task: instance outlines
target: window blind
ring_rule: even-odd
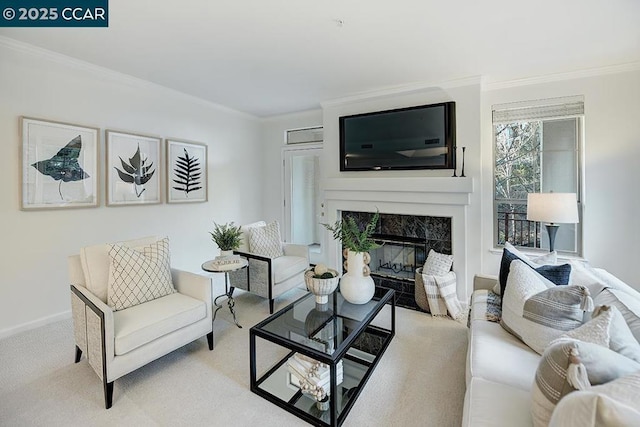
[[[584,101],[577,101],[554,103],[552,99],[546,102],[543,100],[535,102],[538,105],[507,104],[499,105],[493,107],[493,124],[504,123],[510,123],[528,120],[539,120],[566,117],[584,116]]]
[[[286,144],[295,144],[306,143],[323,142],[323,126],[318,126],[320,127],[315,127],[299,129],[289,130],[286,131]]]

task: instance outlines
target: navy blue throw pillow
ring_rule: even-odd
[[[535,268],[530,266],[526,261],[522,260],[527,265],[528,265],[548,280],[557,285],[568,285],[571,271],[571,264],[553,265],[545,265]],[[504,299],[504,295],[511,262],[514,260],[521,258],[504,248],[500,266],[499,279],[502,299]]]

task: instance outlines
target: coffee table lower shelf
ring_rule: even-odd
[[[329,397],[330,409],[323,411],[317,408],[315,399],[303,394],[292,381],[287,367],[286,362],[296,351],[291,351],[258,379],[256,379],[255,364],[255,341],[256,335],[251,335],[251,352],[253,360],[251,372],[251,391],[315,426],[340,426],[344,421],[366,383],[372,374],[378,362],[386,350],[394,335],[394,331],[375,326],[369,325],[362,333],[360,337],[342,358],[343,368],[343,381],[336,388],[336,400],[333,395]],[[368,343],[365,347],[358,344],[363,342]]]

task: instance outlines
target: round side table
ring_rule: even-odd
[[[214,299],[213,304],[217,307],[214,313],[212,322],[214,322],[218,311],[222,308],[222,304],[218,304],[218,300],[224,297],[227,297],[227,305],[233,317],[234,322],[239,329],[243,327],[238,323],[234,309],[235,303],[233,296],[234,287],[229,288],[229,273],[243,269],[248,267],[248,261],[242,258],[242,262],[237,264],[232,264],[232,267],[225,265],[222,266],[215,264],[214,259],[203,263],[201,268],[205,271],[212,273],[225,273],[225,292]]]

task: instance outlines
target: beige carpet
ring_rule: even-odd
[[[77,426],[81,425],[130,426],[158,425],[165,426],[305,426],[303,421],[249,391],[249,327],[268,316],[268,302],[258,297],[237,291],[236,308],[242,330],[232,324],[228,310],[221,310],[214,326],[215,350],[210,352],[204,337],[120,379],[115,381],[113,408],[105,411],[101,382],[84,359],[79,364],[73,364],[74,350],[71,320],[59,322],[5,339],[0,342],[0,426]],[[424,313],[398,308],[396,314],[396,335],[345,421],[344,426],[460,426],[465,386],[464,380],[467,333],[465,326],[452,320],[435,319]],[[264,367],[280,350],[258,339],[259,365]],[[305,291],[296,289],[277,301],[277,309],[300,297]]]

